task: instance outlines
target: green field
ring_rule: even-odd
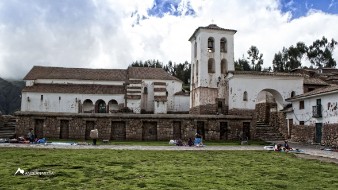
[[[152,189],[156,190],[165,189],[242,189],[338,189],[338,165],[330,163],[323,163],[319,161],[299,159],[294,154],[265,151],[144,151],[92,149],[88,150],[68,149],[35,149],[1,148],[0,165],[0,189],[82,189]],[[37,176],[14,175],[18,168],[31,172],[37,171],[54,173],[51,175]]]

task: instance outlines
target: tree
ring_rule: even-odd
[[[168,64],[163,67],[163,69],[173,76],[177,77],[178,78],[184,82],[184,84],[188,84],[190,79],[191,73],[191,66],[189,62],[185,61],[184,63],[180,63],[176,64],[175,62],[173,65],[172,61],[169,61]]]
[[[286,66],[289,71],[290,71],[296,68],[300,68],[302,63],[301,62],[302,59],[304,54],[308,51],[308,47],[302,42],[298,42],[295,47],[291,45],[287,51],[287,58],[286,56],[287,61]]]
[[[278,53],[274,55],[273,64],[273,70],[276,72],[285,72],[286,70],[286,66],[285,53],[285,49],[286,51],[285,47],[284,47],[282,52],[279,51]]]
[[[147,67],[158,68],[162,68],[163,66],[162,62],[158,61],[160,60],[156,60],[152,59],[154,60],[147,60],[143,62],[141,61],[136,61],[134,62],[129,66],[134,67]]]
[[[258,48],[255,46],[251,46],[247,52],[249,56],[248,56],[247,60],[248,59],[252,65],[252,70],[259,71],[261,71],[262,70],[263,60],[262,58],[263,56],[262,52],[260,55]]]
[[[244,58],[244,54],[242,58],[240,58],[234,62],[235,66],[235,70],[244,71],[250,71],[251,69],[249,63],[249,61]]]
[[[296,68],[300,68],[301,66],[301,61],[304,55],[308,50],[308,48],[303,42],[299,42],[294,46],[290,46],[287,50],[284,46],[282,52],[279,51],[274,57],[272,64],[273,64],[273,70],[276,72],[287,72],[292,70]]]
[[[336,44],[337,46],[337,41],[336,41],[333,39],[330,40],[332,41],[328,41],[328,39],[323,36],[321,40],[317,40],[313,42],[313,43],[309,48],[307,55],[308,58],[311,63],[312,64],[318,67],[325,67],[332,68],[336,66],[336,62],[332,56],[333,55],[332,53],[335,47]]]

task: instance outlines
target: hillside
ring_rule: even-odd
[[[0,79],[0,109],[1,113],[5,115],[12,114],[16,111],[20,110],[21,102],[21,91],[24,86],[24,81],[8,81],[1,78]]]

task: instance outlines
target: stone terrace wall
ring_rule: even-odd
[[[208,105],[203,105],[194,107],[190,109],[189,113],[192,114],[201,115],[199,114],[206,115],[212,115],[217,114],[217,105],[215,104],[206,104]]]
[[[119,130],[123,129],[122,134],[120,130],[119,138],[123,138],[125,133],[125,139],[121,140],[132,140],[153,139],[154,135],[156,135],[156,140],[168,140],[173,139],[174,123],[179,124],[180,134],[181,138],[186,140],[190,137],[194,137],[197,130],[197,123],[203,123],[204,129],[205,140],[220,140],[220,126],[221,122],[227,126],[225,130],[227,135],[227,139],[238,139],[238,135],[243,129],[243,122],[249,122],[251,126],[250,130],[251,138],[253,138],[255,133],[251,116],[217,115],[192,115],[188,114],[184,115],[168,114],[88,114],[84,113],[80,114],[43,113],[23,112],[18,112],[16,113],[18,120],[16,130],[17,136],[26,136],[28,132],[29,128],[35,128],[37,124],[37,120],[43,120],[43,126],[42,130],[43,137],[59,139],[61,135],[61,130],[65,130],[64,126],[61,126],[61,123],[67,123],[66,129],[69,130],[67,134],[69,139],[85,139],[87,129],[86,123],[89,121],[94,123],[94,128],[97,128],[99,132],[99,139],[109,139],[114,140],[112,133],[112,126],[115,122],[119,123]],[[145,123],[150,123],[155,124],[155,132],[152,127],[142,128]]]
[[[297,142],[313,143],[314,142],[315,134],[315,126],[313,125],[308,126],[304,125],[294,125],[292,129],[290,130],[292,131],[291,136],[291,140]]]
[[[323,128],[321,129],[323,130],[322,137],[322,143],[328,146],[337,147],[338,147],[338,124],[324,124]]]

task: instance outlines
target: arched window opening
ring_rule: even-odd
[[[243,94],[243,101],[248,101],[248,95],[246,90]]]
[[[86,99],[85,101],[84,99],[83,106],[83,113],[93,113],[94,111],[94,106],[92,101],[88,99]]]
[[[226,74],[227,70],[227,63],[226,59],[222,59],[221,62],[221,74]]]
[[[194,48],[194,56],[196,59],[197,55],[197,43],[195,41]]]
[[[148,88],[146,87],[144,87],[144,91],[143,92],[144,94],[148,94]]]
[[[214,38],[210,37],[208,39],[208,52],[214,52]]]
[[[98,100],[96,103],[96,113],[106,113],[107,111],[107,110],[106,107],[107,109],[106,103],[102,100]]]
[[[224,53],[228,52],[227,51],[227,42],[226,38],[222,38],[220,42],[220,51]]]
[[[215,73],[215,62],[213,58],[210,58],[208,61],[208,73]]]
[[[197,59],[196,64],[196,76],[198,76],[199,63]]]
[[[166,92],[166,96],[167,98],[169,94],[167,90]]]
[[[294,97],[295,95],[295,91],[292,91],[291,93],[291,97]]]
[[[110,113],[114,113],[118,111],[119,109],[118,102],[115,100],[113,99],[109,101],[108,104],[109,111]]]

